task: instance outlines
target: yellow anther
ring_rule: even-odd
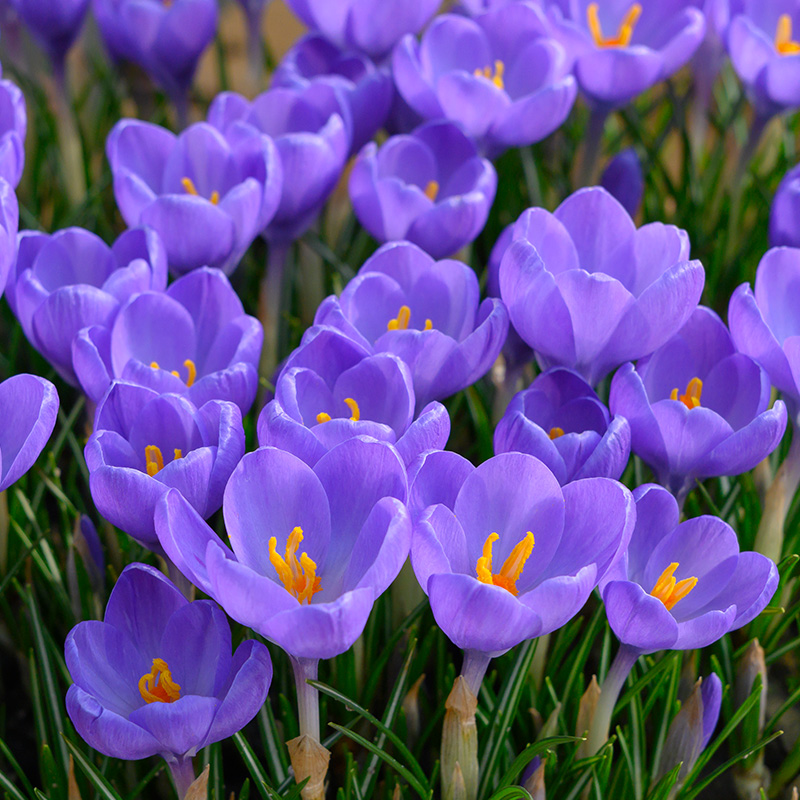
[[[635,26],[642,12],[642,6],[638,3],[633,3],[624,16],[615,36],[606,38],[603,34],[599,18],[599,4],[593,1],[587,8],[587,19],[590,32],[596,45],[603,48],[626,47],[630,44]]]
[[[660,600],[668,610],[671,610],[677,602],[686,597],[693,589],[699,580],[695,577],[687,578],[677,582],[674,577],[674,573],[679,566],[679,562],[673,562],[664,570],[658,579],[650,594]]]
[[[494,61],[494,71],[491,66],[487,66],[482,69],[479,68],[475,69],[473,74],[477,77],[483,77],[490,81],[499,89],[504,89],[504,74],[505,66],[503,61],[499,60]]]
[[[191,387],[195,381],[197,375],[197,371],[195,363],[191,359],[187,359],[183,362],[183,366],[187,369],[188,375],[186,382],[186,387]]]
[[[183,457],[182,450],[178,448],[174,448],[174,460],[182,459]]]
[[[564,430],[559,427],[551,427],[550,431],[549,431],[548,435],[551,440],[558,438],[564,435]]]
[[[151,477],[155,476],[158,472],[164,468],[163,456],[159,447],[153,445],[149,445],[145,447],[146,468],[147,474]]]
[[[213,191],[210,197],[210,202],[214,205],[218,205],[220,198],[219,192],[215,190],[216,191]]]
[[[349,408],[351,412],[351,421],[360,421],[360,409],[357,402],[352,398],[344,398],[344,402]]]
[[[270,561],[273,565],[286,590],[296,598],[300,603],[309,602],[315,593],[321,591],[321,580],[316,574],[317,565],[306,553],[302,553],[298,559],[296,554],[303,537],[302,529],[298,525],[292,530],[286,545],[285,557],[281,557],[277,552],[277,540],[274,536],[270,538],[268,544]]]
[[[430,319],[426,319],[425,323],[424,328],[423,330],[427,331],[432,330],[432,322]]]
[[[782,14],[779,18],[775,38],[775,48],[778,53],[782,55],[792,55],[800,53],[800,43],[792,40],[792,20],[790,14]]]
[[[200,196],[192,179],[188,177],[185,177],[180,181],[186,193],[193,196]],[[213,191],[208,201],[214,205],[218,205],[220,198],[219,191]]]
[[[505,561],[499,573],[492,573],[492,544],[500,538],[495,531],[487,537],[482,550],[482,555],[478,560],[476,566],[476,573],[479,581],[498,586],[505,589],[516,596],[518,592],[516,584],[520,577],[525,563],[532,553],[535,544],[533,532],[528,531],[521,541],[517,543]]]
[[[331,416],[325,412],[321,412],[316,415],[316,419],[317,423],[321,424],[327,422],[331,420]]]
[[[406,305],[402,305],[396,318],[390,320],[387,325],[387,331],[400,330],[408,330],[411,313],[410,307]]]
[[[156,370],[160,369],[159,365],[157,362],[153,361],[150,363],[150,367],[155,370]]]
[[[439,189],[440,188],[439,183],[435,180],[430,180],[426,185],[424,192],[425,196],[432,201],[435,201],[438,195]]]
[[[141,677],[138,683],[138,687],[142,698],[149,704],[155,702],[172,703],[179,699],[181,686],[173,681],[168,665],[164,660],[157,658],[153,660],[152,670]]]
[[[679,392],[678,388],[674,388],[670,395],[670,399],[682,402],[689,410],[700,407],[703,384],[702,380],[697,377],[693,377],[689,382],[687,386],[686,393],[679,396]]]

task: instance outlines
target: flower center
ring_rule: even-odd
[[[157,658],[153,660],[152,670],[141,677],[138,686],[141,696],[149,704],[155,702],[173,703],[180,698],[180,686],[173,681],[168,665],[164,660]]]
[[[410,307],[407,305],[402,305],[396,318],[391,319],[387,325],[387,331],[402,330],[407,330],[409,325],[411,313]],[[425,331],[432,330],[432,322],[430,319],[426,319],[424,329]]]
[[[678,388],[674,388],[670,395],[670,399],[680,401],[690,410],[701,406],[701,399],[703,384],[702,380],[697,377],[693,377],[689,382],[685,393],[679,396],[679,392]]]
[[[595,43],[598,47],[607,48],[627,47],[630,43],[635,26],[642,12],[642,6],[638,3],[633,3],[624,16],[615,36],[606,38],[603,34],[599,18],[599,3],[593,2],[587,8],[587,19],[590,32]]]
[[[800,43],[792,40],[792,20],[790,14],[782,14],[779,18],[776,31],[775,40],[775,48],[778,53],[782,55],[794,55],[800,53]]]
[[[559,427],[552,427],[549,432],[548,435],[551,440],[554,440],[564,435],[564,430]]]
[[[350,421],[360,421],[360,409],[358,403],[353,398],[344,398],[344,402],[349,408],[351,412]],[[316,419],[317,423],[321,424],[331,420],[331,416],[325,412],[321,412],[317,414]]]
[[[192,386],[195,381],[197,374],[196,364],[191,359],[187,359],[183,362],[183,366],[187,369],[188,376],[187,374],[186,384],[187,388]],[[159,363],[153,361],[149,364],[151,368],[156,370],[160,369]],[[180,379],[180,373],[176,370],[172,370],[171,374]]]
[[[483,547],[482,556],[477,560],[476,569],[478,580],[484,583],[501,587],[516,596],[518,592],[515,584],[521,575],[525,563],[531,554],[535,544],[533,533],[528,531],[524,538],[515,546],[505,561],[499,573],[492,573],[492,553],[493,543],[499,539],[498,533],[494,532],[487,537]]]
[[[658,579],[650,594],[660,600],[668,610],[671,610],[677,602],[686,597],[694,588],[699,580],[695,577],[688,578],[678,581],[673,577],[675,570],[679,567],[679,562],[673,562],[664,570]]]
[[[478,68],[474,70],[475,77],[483,77],[492,82],[500,90],[504,90],[504,82],[503,78],[505,67],[504,62],[500,60],[495,60],[493,70],[491,66],[487,66],[482,69]]]
[[[433,202],[436,200],[440,187],[439,183],[435,180],[430,180],[426,185],[423,192],[427,198]]]
[[[154,445],[149,445],[145,447],[146,469],[147,473],[151,478],[164,468],[164,461],[162,453],[159,447]],[[174,461],[183,458],[182,449],[174,448]]]
[[[296,598],[300,603],[309,602],[315,593],[321,591],[321,579],[316,576],[316,564],[304,551],[298,559],[296,553],[300,543],[303,539],[303,533],[301,527],[297,526],[292,531],[286,545],[285,557],[281,557],[276,550],[277,540],[275,536],[271,537],[268,544],[270,561],[275,568],[286,590]]]
[[[199,196],[199,194],[192,179],[188,177],[184,177],[181,182],[186,193],[193,196]],[[213,191],[209,199],[212,205],[218,205],[220,198],[219,191]]]

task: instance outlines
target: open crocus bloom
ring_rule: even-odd
[[[501,294],[517,333],[535,350],[543,366],[562,365],[576,370],[593,386],[618,365],[650,354],[679,330],[699,301],[704,282],[704,269],[698,261],[689,260],[689,239],[684,230],[654,222],[637,228],[624,207],[601,187],[592,187],[573,193],[552,213],[537,207],[522,213],[513,231],[513,240],[503,256],[498,276]]]
[[[465,479],[442,458],[426,471],[439,485],[435,495],[455,497],[452,507],[442,502],[429,507],[416,524],[412,544],[412,562],[418,581],[429,597],[436,622],[456,646],[494,657],[523,641],[556,630],[576,614],[618,555],[626,548],[635,518],[631,493],[618,482],[603,478],[585,479],[560,487],[555,477],[540,460],[526,454],[508,453],[497,456],[472,469]],[[435,476],[437,467],[447,471]]]
[[[773,385],[784,394],[795,420],[800,409],[800,249],[780,247],[767,252],[758,266],[754,292],[748,284],[740,285],[732,295],[729,307],[729,319],[732,337],[739,350],[754,359],[766,370]]]
[[[33,231],[24,231],[19,235],[17,258],[10,276],[7,298],[30,343],[46,357],[62,377],[73,386],[79,384],[72,365],[72,342],[82,329],[93,325],[110,326],[123,303],[135,294],[149,290],[164,291],[167,281],[167,256],[160,238],[152,229],[128,229],[110,248],[95,234],[80,228],[68,228],[51,235]]]
[[[662,486],[644,485],[635,490],[636,525],[626,553],[599,583],[611,628],[623,644],[645,653],[663,649],[691,649],[704,647],[754,619],[766,606],[776,589],[779,577],[775,564],[765,556],[752,552],[739,552],[737,536],[730,526],[717,517],[702,516],[680,523],[677,501]]]
[[[697,479],[726,475],[736,475],[751,469],[777,447],[786,427],[786,408],[780,400],[768,410],[771,386],[767,375],[754,360],[736,350],[728,330],[716,314],[708,308],[698,307],[684,326],[673,338],[636,366],[626,365],[614,376],[610,393],[610,407],[613,413],[623,415],[630,422],[633,451],[652,467],[660,482],[674,492],[681,501]]]
[[[423,409],[418,419],[414,419],[415,401],[411,376],[406,364],[391,353],[373,354],[336,329],[317,326],[308,331],[301,344],[287,360],[276,383],[275,399],[262,410],[258,423],[259,443],[292,452],[312,467],[326,452],[345,439],[365,435],[393,444],[407,466],[423,451],[444,448],[450,431],[450,421],[446,409],[439,402],[433,402]]]
[[[770,215],[770,244],[774,247],[780,246],[795,247],[800,246],[800,163],[792,169],[789,170],[781,181],[773,199]]]
[[[85,456],[90,475],[90,488],[96,506],[104,517],[149,548],[158,549],[153,520],[156,503],[170,488],[176,488],[204,519],[221,507],[224,488],[234,468],[245,452],[245,439],[240,409],[231,402],[212,400],[197,409],[183,396],[159,393],[146,387],[115,381],[97,409],[94,432],[85,447]]]
[[[231,736],[247,724],[263,705],[272,677],[272,666],[266,646],[251,639],[242,643],[232,656],[230,627],[224,613],[210,600],[187,601],[174,585],[153,568],[139,563],[126,567],[111,592],[103,621],[81,621],[68,635],[65,646],[66,663],[74,683],[67,693],[67,710],[75,728],[91,747],[112,758],[139,759],[158,754],[173,766],[191,759],[202,747]]]
[[[356,277],[347,284],[340,298],[331,295],[319,306],[314,324],[335,326],[371,352],[392,352],[408,364],[413,377],[417,407],[419,411],[432,400],[443,399],[474,382],[488,371],[502,348],[508,329],[508,315],[502,303],[495,299],[486,299],[479,306],[479,285],[474,271],[462,262],[451,260],[436,261],[409,241],[385,244],[364,263]]]
[[[460,124],[487,155],[496,156],[508,148],[529,145],[543,139],[561,125],[571,110],[577,91],[576,82],[570,72],[570,62],[562,46],[552,38],[543,12],[532,4],[519,2],[494,9],[472,19],[460,15],[446,14],[437,17],[419,42],[410,34],[399,42],[393,54],[393,71],[398,90],[409,105],[425,119],[434,120],[445,118]]]
[[[223,511],[231,547],[227,547],[178,492],[170,492],[161,500],[156,513],[156,528],[163,548],[181,572],[198,587],[218,601],[230,616],[276,643],[296,659],[330,658],[347,650],[362,632],[375,599],[391,584],[408,555],[411,525],[404,503],[407,489],[405,468],[392,446],[366,437],[348,439],[318,460],[313,469],[292,454],[267,446],[244,456],[225,489]]]
[[[128,226],[146,225],[155,228],[167,248],[170,270],[179,275],[204,266],[217,267],[230,274],[254,239],[277,211],[283,185],[283,172],[277,150],[271,139],[247,126],[233,125],[223,133],[207,123],[196,123],[178,135],[156,125],[138,120],[124,119],[115,125],[108,138],[106,149],[114,180],[114,193],[120,211]]]
[[[551,3],[549,8],[554,27],[554,34],[565,47],[581,90],[594,105],[613,109],[625,105],[655,84],[669,77],[688,61],[703,40],[706,28],[704,16],[693,0],[600,0],[567,0],[561,4]]]
[[[513,451],[527,453],[543,461],[562,485],[577,479],[591,477],[619,478],[628,462],[630,451],[630,426],[623,416],[610,417],[607,409],[589,385],[577,374],[565,368],[553,368],[535,378],[531,386],[514,397],[495,431],[494,446],[496,454]]]
[[[245,314],[241,302],[225,276],[219,270],[203,268],[181,277],[164,292],[142,292],[131,299],[121,310],[110,327],[96,325],[82,330],[73,343],[73,366],[83,389],[93,402],[99,402],[114,378],[149,387],[160,393],[184,394],[197,407],[212,399],[231,400],[246,414],[255,398],[257,386],[257,369],[263,338],[261,323]]]

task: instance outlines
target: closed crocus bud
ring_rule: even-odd
[[[154,568],[134,563],[125,568],[109,598],[104,621],[82,621],[68,634],[65,646],[66,664],[74,683],[67,692],[67,710],[75,728],[89,745],[108,757],[133,760],[159,755],[166,760],[173,774],[179,798],[183,798],[195,778],[191,760],[203,747],[231,736],[247,724],[264,704],[272,676],[272,666],[266,646],[251,639],[242,643],[232,655],[230,627],[224,614],[212,600],[187,601],[175,586]]]
[[[230,275],[254,239],[276,213],[283,185],[283,172],[276,148],[271,139],[247,126],[234,124],[224,134],[207,123],[196,123],[178,135],[151,123],[126,118],[115,125],[106,143],[106,150],[114,180],[114,192],[118,206],[128,226],[148,225],[158,232],[166,248],[170,269],[178,275],[206,266],[219,268]]]
[[[13,186],[0,176],[0,295],[5,287],[17,255],[17,238],[19,222],[19,207]]]
[[[607,109],[623,106],[654,85],[668,78],[689,60],[703,40],[706,28],[704,15],[693,0],[641,0],[637,2],[582,2],[550,3],[548,9],[556,38],[562,43],[567,53],[567,63],[571,65],[582,92],[593,105]]]
[[[533,800],[546,800],[545,773],[545,764],[538,755],[531,762],[524,772],[521,781],[522,788],[526,790]]]
[[[761,687],[757,713],[758,719],[758,732],[763,731],[766,719],[767,703],[767,681],[768,677],[764,650],[757,639],[753,639],[737,665],[735,685],[735,703],[738,707],[750,696],[757,677],[760,677]]]
[[[345,288],[340,298],[330,296],[319,306],[314,324],[336,327],[371,352],[391,352],[406,362],[412,374],[418,412],[431,401],[443,399],[473,383],[490,369],[501,349],[508,329],[508,317],[503,303],[496,299],[479,300],[480,290],[475,271],[460,261],[448,260],[436,261],[409,241],[384,244],[361,268],[358,274]]]
[[[720,679],[714,672],[705,679],[698,679],[690,696],[682,705],[680,710],[670,725],[662,752],[657,781],[673,770],[678,764],[682,764],[678,777],[678,783],[682,782],[694,766],[699,756],[705,748],[716,726],[721,706],[722,686]]]
[[[497,177],[494,168],[488,160],[479,157],[476,147],[457,125],[438,121],[423,125],[409,134],[392,137],[379,148],[375,143],[369,143],[359,155],[351,172],[349,190],[354,212],[363,226],[380,242],[405,239],[416,244],[436,259],[450,256],[475,239],[484,227],[496,191]]]
[[[27,114],[25,100],[23,93],[14,83],[8,80],[0,80],[0,177],[16,188],[22,176],[25,160],[25,142],[27,127]]]
[[[800,247],[800,163],[786,174],[782,180],[774,197],[771,208],[769,234],[771,247],[785,246],[795,248]]]
[[[562,124],[571,110],[577,90],[565,49],[552,38],[544,12],[533,4],[517,2],[493,9],[472,19],[461,15],[445,14],[437,17],[419,41],[409,34],[399,42],[393,54],[393,74],[398,90],[408,104],[425,119],[447,119],[459,123],[468,135],[477,141],[482,152],[494,157],[511,147],[530,145],[546,137]]]
[[[132,229],[123,233],[111,248],[96,235],[80,228],[68,228],[51,235],[27,230],[19,235],[17,259],[10,274],[7,297],[29,341],[71,385],[79,385],[72,364],[72,342],[83,328],[94,325],[110,327],[123,303],[136,294],[148,290],[164,291],[167,280],[167,255],[159,236],[150,229]]]
[[[50,56],[55,65],[62,63],[65,56],[81,29],[89,4],[89,0],[60,0],[56,4],[49,0],[10,0],[13,6],[24,21],[37,41]]]
[[[617,155],[609,162],[601,178],[601,185],[614,197],[619,201],[631,217],[636,215],[640,207],[644,190],[644,179],[640,160],[633,148],[628,148]]]

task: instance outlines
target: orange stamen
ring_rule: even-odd
[[[180,685],[174,682],[167,664],[164,660],[156,658],[153,662],[152,670],[141,677],[138,686],[142,698],[149,704],[155,702],[173,703],[180,698]]]
[[[532,553],[535,544],[533,533],[529,531],[521,541],[517,543],[505,561],[499,573],[492,573],[492,553],[493,543],[499,539],[498,533],[494,532],[487,537],[482,550],[482,555],[478,560],[476,566],[476,573],[479,581],[501,587],[516,596],[518,592],[516,584],[520,577],[525,563]]]
[[[674,388],[670,395],[670,399],[680,401],[690,410],[701,406],[701,399],[703,384],[702,380],[697,377],[693,377],[689,382],[685,393],[679,396],[679,392],[678,388]]]
[[[790,14],[782,14],[778,21],[775,38],[775,48],[778,53],[782,55],[794,55],[800,53],[800,44],[792,39],[792,20]]]
[[[274,536],[270,538],[268,543],[270,560],[287,591],[295,597],[301,604],[305,602],[309,603],[314,594],[321,591],[321,580],[316,574],[317,565],[306,553],[302,553],[298,559],[296,554],[300,543],[303,539],[303,533],[301,527],[297,526],[292,530],[286,545],[285,557],[281,557],[277,552],[277,540]]]
[[[677,602],[686,597],[693,589],[699,580],[695,577],[688,578],[678,581],[673,577],[675,572],[679,565],[679,562],[673,562],[664,570],[658,579],[650,594],[660,600],[668,610],[671,610]]]
[[[587,8],[587,20],[590,32],[595,43],[598,47],[607,48],[626,47],[630,44],[635,26],[642,12],[642,6],[638,3],[633,3],[624,16],[615,36],[609,37],[604,37],[599,18],[599,3],[593,2]]]

